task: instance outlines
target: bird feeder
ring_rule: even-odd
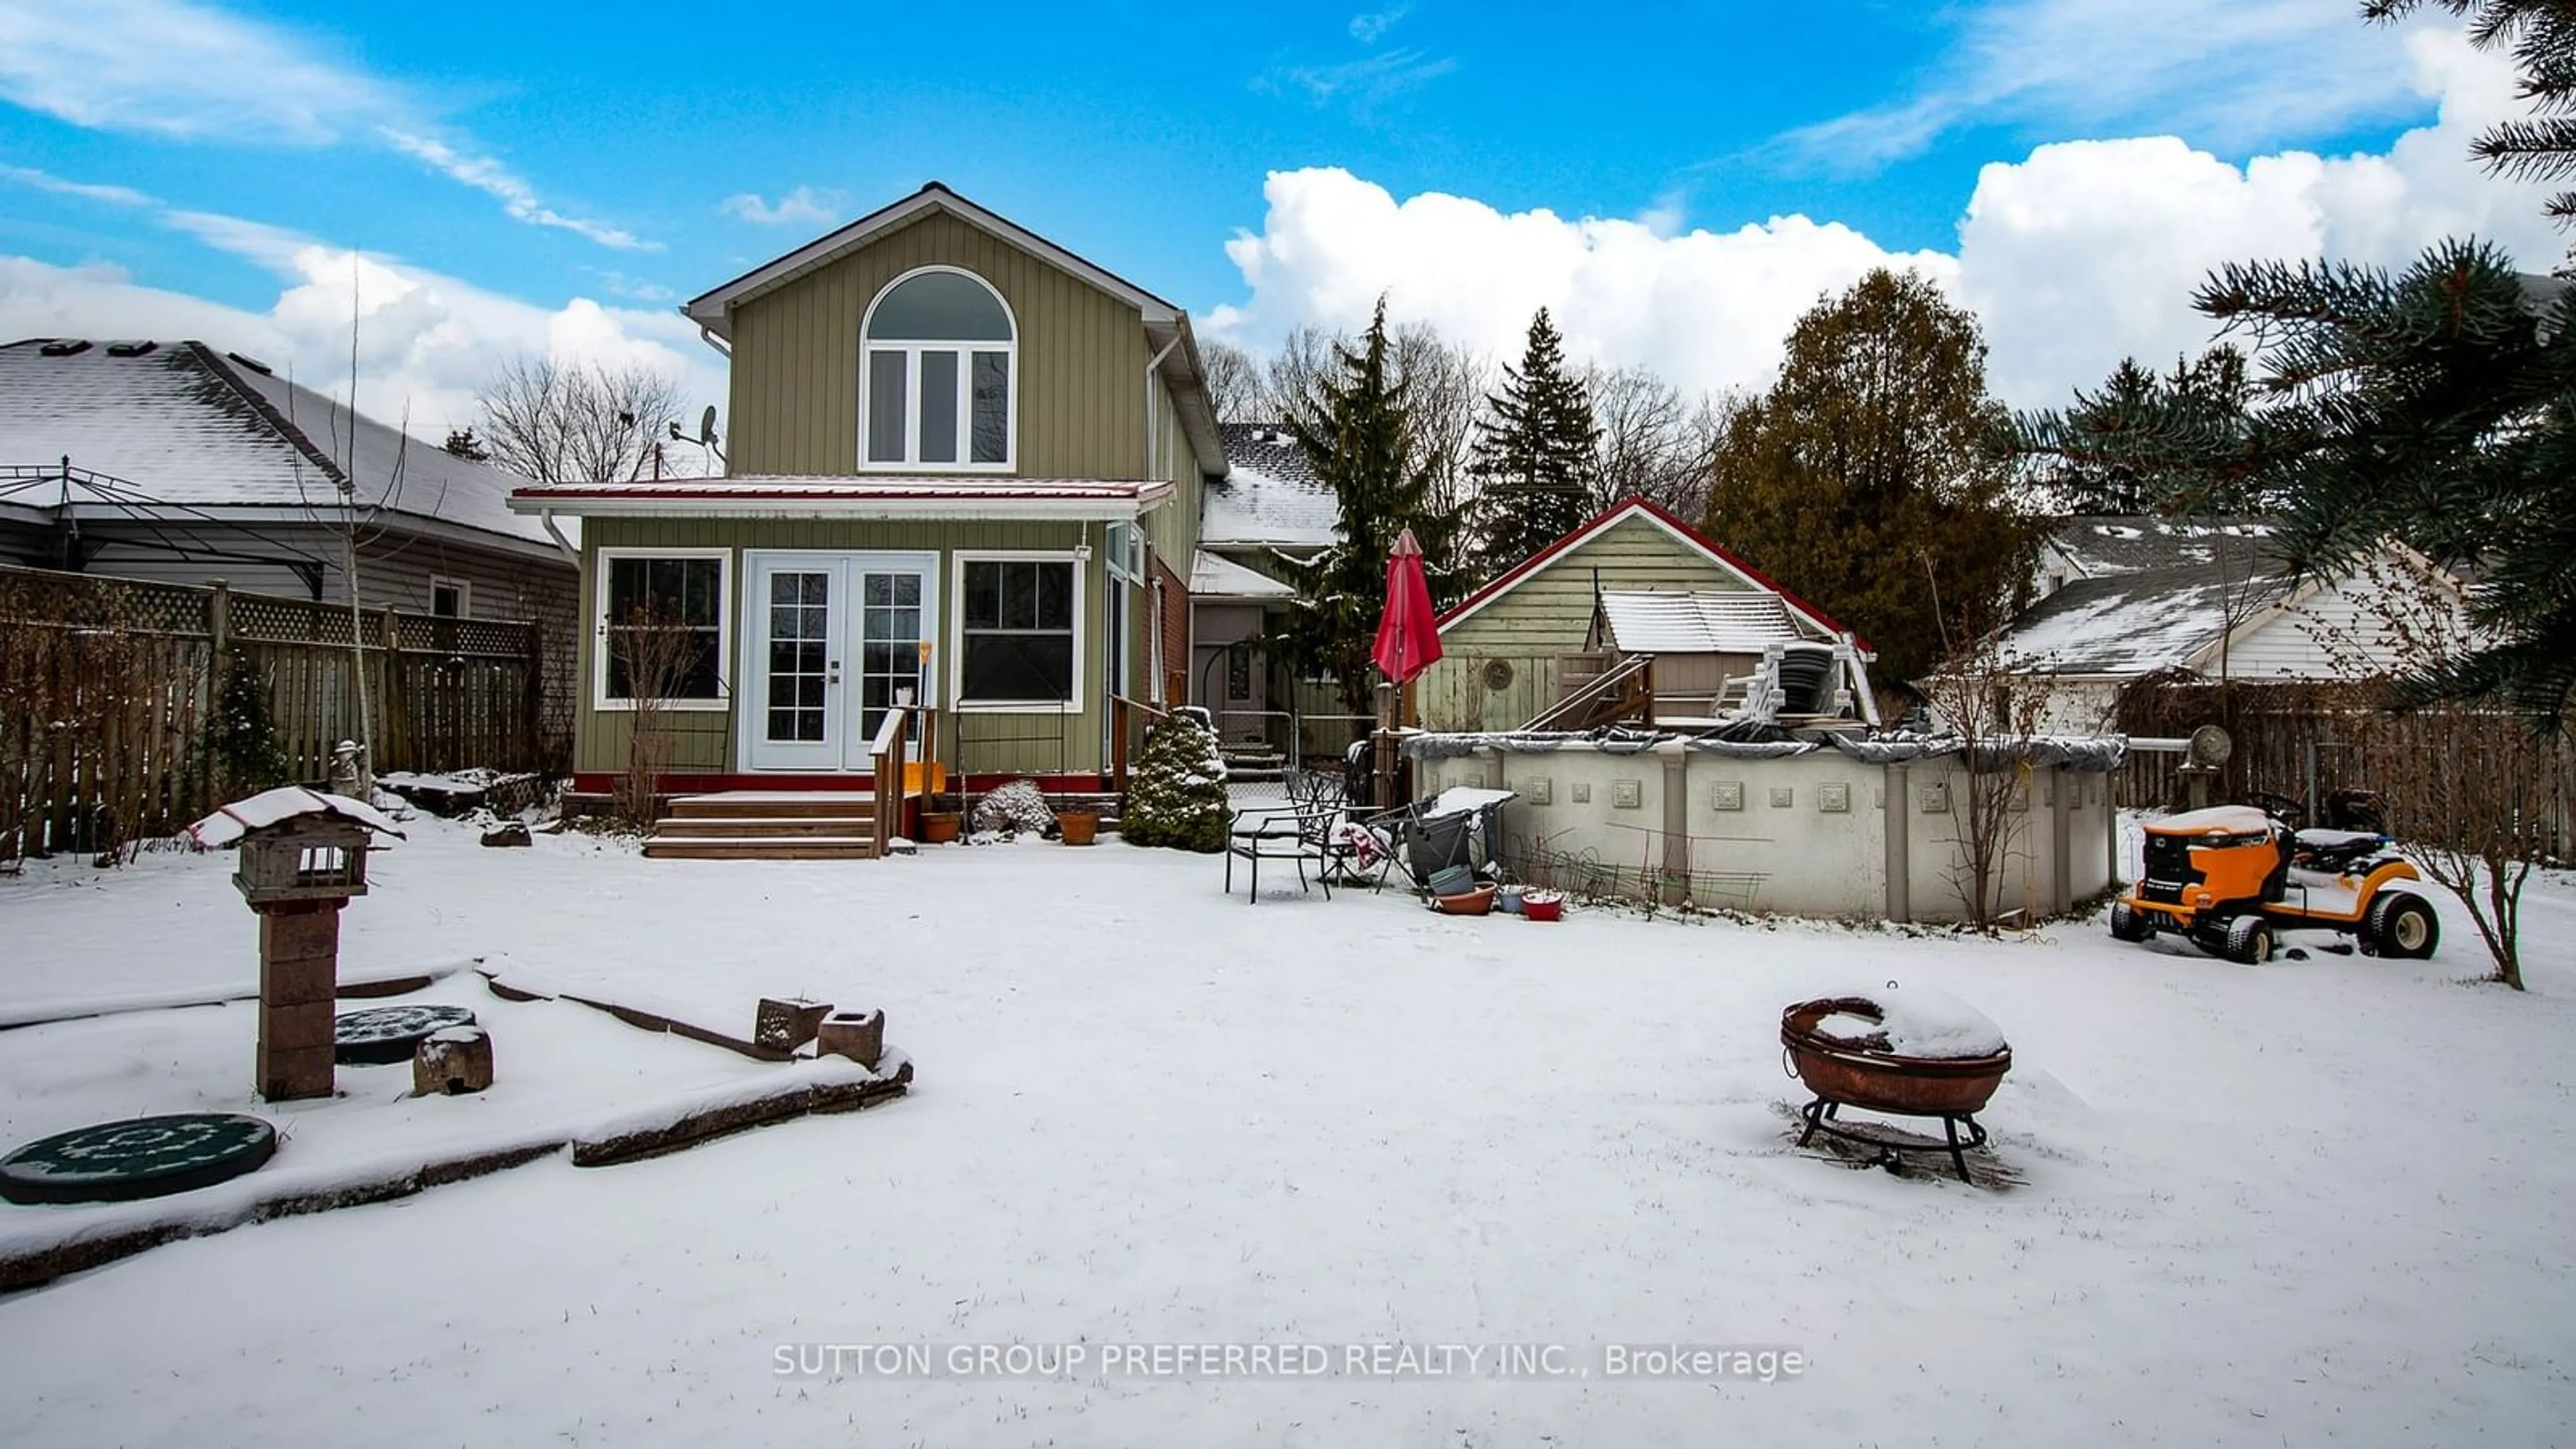
[[[255,1081],[263,1097],[272,1101],[328,1096],[334,1089],[334,1009],[337,992],[338,913],[350,898],[365,894],[369,838],[374,832],[402,836],[391,819],[357,799],[285,786],[222,808],[190,828],[190,836],[203,848],[239,847],[234,882],[260,921],[260,1019]]]

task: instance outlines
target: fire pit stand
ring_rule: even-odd
[[[1947,1152],[1963,1182],[1974,1184],[1963,1153],[1987,1145],[1988,1132],[1969,1114],[1918,1114],[1938,1116],[1945,1127],[1946,1143],[1904,1141],[1873,1133],[1859,1131],[1839,1122],[1835,1115],[1842,1103],[1820,1096],[1799,1109],[1798,1116],[1804,1125],[1795,1145],[1804,1148],[1818,1134],[1875,1148],[1882,1154],[1880,1161],[1893,1166],[1899,1152]],[[1967,1135],[1962,1139],[1963,1125]]]

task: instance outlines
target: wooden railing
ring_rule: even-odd
[[[873,856],[884,857],[891,841],[905,832],[905,805],[910,794],[907,777],[914,713],[926,716],[919,732],[925,743],[935,739],[935,726],[926,707],[899,703],[887,710],[871,743],[873,775]],[[929,749],[924,748],[924,791],[930,789]]]
[[[1565,695],[1522,727],[1528,730],[1581,730],[1651,714],[1654,699],[1651,654],[1633,654],[1605,672],[1571,686]]]

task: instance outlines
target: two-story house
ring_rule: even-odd
[[[581,518],[584,698],[576,717],[576,788],[605,790],[626,766],[634,689],[625,642],[642,610],[691,634],[687,665],[661,694],[676,730],[667,786],[674,792],[872,789],[870,740],[898,690],[935,709],[934,757],[968,788],[1031,775],[1053,790],[1100,790],[1110,766],[1112,698],[1158,703],[1187,699],[1189,592],[1204,479],[1224,475],[1224,452],[1187,315],[1178,307],[935,183],[689,301],[683,310],[730,360],[730,447],[726,477],[519,490],[514,510]]]

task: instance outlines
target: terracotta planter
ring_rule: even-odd
[[[920,816],[923,844],[954,844],[961,836],[962,816],[954,812],[925,812]]]
[[[1100,816],[1092,812],[1067,812],[1057,815],[1057,822],[1063,844],[1070,846],[1088,846],[1094,843]]]
[[[1491,912],[1496,893],[1496,886],[1489,883],[1463,894],[1435,897],[1435,908],[1446,914],[1469,916],[1482,916]]]
[[[1815,1032],[1817,1022],[1834,1013],[1848,1013],[1876,1020],[1881,1014],[1876,1004],[1860,997],[1801,1002],[1784,1010],[1780,1036],[1798,1076],[1818,1098],[1896,1115],[1967,1116],[1983,1109],[2012,1063],[2009,1049],[1987,1056],[1954,1059],[1913,1057],[1851,1046]]]

